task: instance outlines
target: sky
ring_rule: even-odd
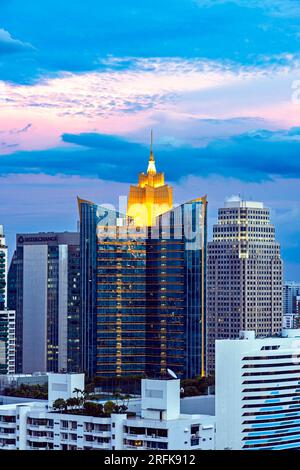
[[[42,0],[0,0],[0,224],[4,225],[10,251],[14,249],[15,235],[22,232],[75,230],[78,217],[76,195],[100,204],[118,204],[119,196],[127,196],[130,183],[136,183],[138,171],[146,171],[149,152],[150,128],[154,130],[154,148],[157,170],[165,172],[166,181],[174,186],[175,203],[208,194],[210,234],[218,209],[227,197],[240,194],[244,199],[261,200],[270,208],[277,238],[281,243],[286,279],[300,280],[300,3],[296,0],[115,0]]]

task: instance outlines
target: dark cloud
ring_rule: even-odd
[[[190,175],[205,177],[211,175],[220,175],[226,177],[233,177],[246,182],[259,182],[271,180],[275,177],[290,178],[300,178],[300,129],[294,128],[287,131],[269,131],[261,130],[245,133],[225,139],[216,140],[203,147],[193,147],[185,145],[157,144],[155,150],[158,171],[165,171],[168,181],[177,181]],[[149,151],[148,147],[142,144],[128,141],[117,136],[89,133],[81,134],[64,134],[61,140],[74,146],[67,149],[52,149],[41,151],[22,151],[1,157],[1,174],[16,173],[45,173],[51,175],[60,174],[92,177],[96,176],[104,180],[124,182],[136,182],[137,173],[146,169]]]

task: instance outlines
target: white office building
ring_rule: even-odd
[[[282,336],[256,339],[253,331],[240,332],[240,339],[230,340],[216,340],[216,450],[226,449],[239,450],[245,449],[269,450],[300,449],[300,330],[282,330]]]
[[[55,412],[51,411],[51,405],[56,398],[67,398],[74,394],[74,388],[84,389],[84,376],[80,374],[49,374],[49,401],[40,403],[32,402],[0,406],[0,449],[39,450],[144,450],[213,449],[215,444],[215,416],[180,414],[180,381],[176,379],[170,380],[142,380],[141,414],[136,416],[125,413],[113,413],[109,416],[96,417]]]

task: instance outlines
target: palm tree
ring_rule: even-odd
[[[79,388],[74,388],[73,393],[76,394],[76,398],[78,399],[80,393],[82,393],[82,390],[78,389]]]

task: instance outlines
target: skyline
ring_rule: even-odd
[[[300,262],[300,195],[299,188],[300,166],[300,122],[297,95],[300,77],[299,42],[300,7],[291,1],[252,1],[250,8],[244,0],[229,1],[187,0],[158,2],[145,0],[142,5],[133,0],[100,6],[95,0],[64,2],[63,6],[57,0],[39,5],[30,0],[24,6],[20,0],[1,3],[0,46],[0,98],[1,110],[0,143],[1,173],[0,180],[1,218],[12,255],[16,232],[76,230],[77,210],[76,195],[100,203],[116,203],[115,195],[128,195],[130,183],[135,184],[138,172],[146,170],[149,148],[150,127],[154,129],[154,151],[159,171],[165,171],[166,182],[173,185],[176,204],[207,193],[210,230],[224,199],[239,193],[246,199],[261,200],[270,208],[286,269],[285,279],[299,280]]]

